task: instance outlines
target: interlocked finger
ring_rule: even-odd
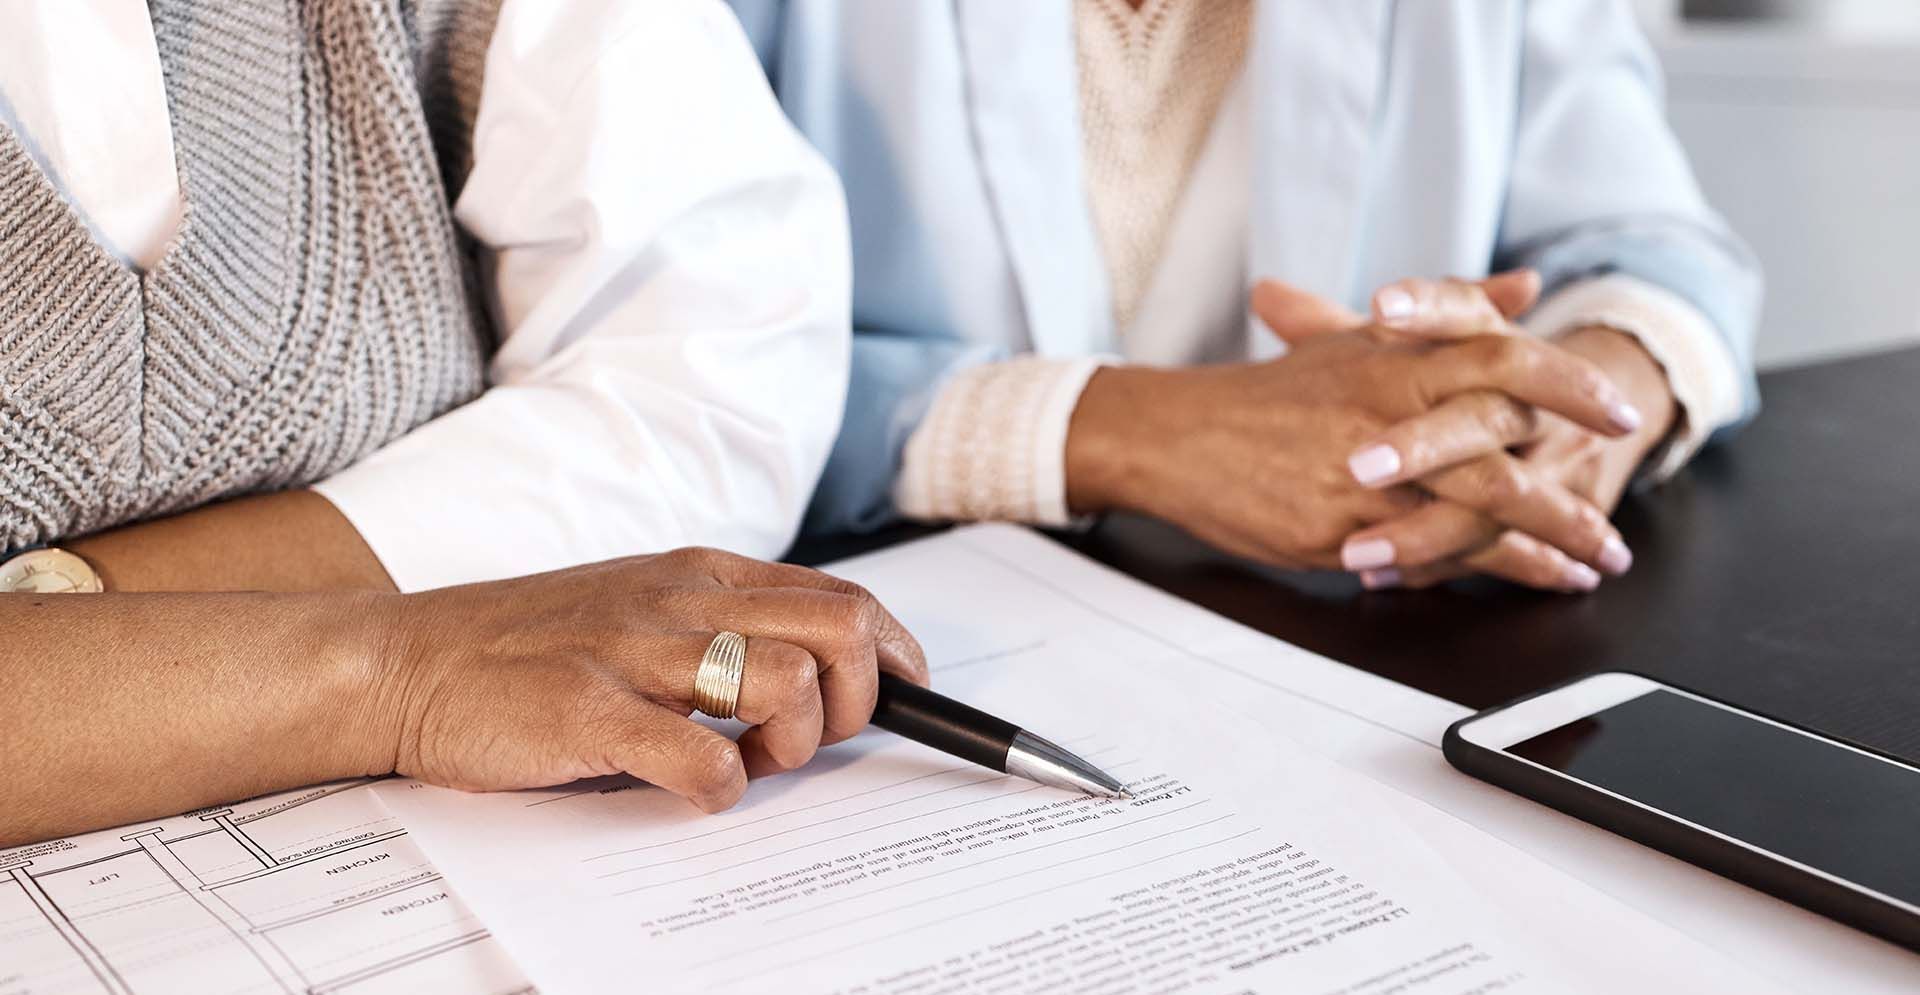
[[[1475,510],[1450,501],[1435,501],[1406,514],[1355,533],[1346,540],[1341,549],[1341,565],[1349,571],[1367,571],[1396,567],[1403,571],[1463,556],[1494,542],[1506,527]]]
[[[1398,587],[1418,589],[1476,574],[1484,574],[1536,589],[1572,593],[1593,591],[1602,580],[1598,573],[1547,544],[1523,533],[1510,530],[1503,533],[1493,542],[1467,555],[1417,566],[1366,571],[1362,573],[1362,582],[1371,589]]]
[[[1373,488],[1413,480],[1483,455],[1500,452],[1536,439],[1541,431],[1541,421],[1535,408],[1498,391],[1478,390],[1456,395],[1426,412],[1390,426],[1375,439],[1357,448],[1349,459],[1349,469],[1360,484]]]
[[[1606,574],[1618,576],[1631,568],[1632,555],[1615,529],[1599,509],[1554,480],[1543,477],[1507,453],[1497,453],[1452,467],[1422,479],[1422,484],[1440,498],[1477,510],[1496,522],[1529,535]]]
[[[1454,279],[1406,279],[1384,286],[1373,295],[1373,314],[1377,321],[1395,331],[1425,337],[1451,337],[1487,333],[1502,334],[1512,329],[1508,319],[1530,307],[1538,293],[1538,276],[1525,270],[1499,275],[1480,283]]]
[[[1641,424],[1642,416],[1625,398],[1617,386],[1593,362],[1552,344],[1525,337],[1506,335],[1480,335],[1437,347],[1409,368],[1416,388],[1433,404],[1470,391],[1497,390],[1517,400],[1558,414],[1585,427],[1612,437],[1626,435]]]

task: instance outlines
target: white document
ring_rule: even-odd
[[[619,777],[562,790],[478,795],[395,781],[379,788],[547,993],[616,991],[809,992],[1244,990],[1323,992],[1563,990],[1527,961],[1465,886],[1384,810],[1353,805],[1322,761],[1272,735],[1221,736],[1205,715],[1145,709],[1176,691],[1127,671],[1144,647],[1096,637],[1077,647],[996,643],[987,625],[935,668],[942,687],[1002,716],[1048,715],[1047,733],[1130,783],[1132,801],[1098,800],[987,771],[877,731],[831,750],[804,774],[757,782],[734,811],[707,817],[672,795]]]
[[[1137,585],[1097,609],[1073,589],[1075,571],[1106,572],[1041,538],[1006,527],[977,527],[882,552],[833,569],[872,588],[923,640],[940,689],[1061,741],[1135,785],[1133,804],[1086,799],[993,774],[876,730],[824,751],[806,772],[756,782],[735,811],[706,817],[666,793],[617,778],[551,791],[474,795],[394,781],[378,788],[543,990],[560,993],[620,990],[836,992],[1111,991],[1462,991],[1771,990],[1769,985],[1683,938],[1422,805],[1411,812],[1423,832],[1409,831],[1377,788],[1217,701],[1265,690],[1195,666],[1188,652],[1247,631]],[[1585,945],[1543,935],[1534,906],[1499,912],[1419,840],[1424,832],[1511,857],[1501,876],[1530,876]],[[1108,616],[1146,620],[1171,604],[1184,631],[1161,633]]]
[[[255,799],[243,803],[0,851],[0,993],[7,995],[261,995],[265,993],[526,993],[533,989],[363,782],[345,782]]]
[[[925,570],[955,572],[986,559],[1025,582],[1003,581],[980,610],[991,613],[1049,598],[1070,603],[1083,625],[1132,627],[1162,641],[1187,681],[1222,688],[1248,717],[1280,727],[1325,756],[1389,789],[1395,811],[1501,910],[1519,910],[1514,924],[1581,975],[1611,990],[1751,991],[1760,983],[1806,992],[1909,993],[1920,991],[1920,956],[1457,772],[1440,754],[1441,733],[1469,709],[1279,642],[1070,552],[1025,529],[985,526],[964,530],[954,546],[926,544]],[[1705,983],[1682,985],[1680,971],[1717,972]]]

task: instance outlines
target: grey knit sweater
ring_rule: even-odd
[[[243,493],[302,485],[334,472],[480,392],[487,339],[450,204],[467,170],[470,130],[497,0],[155,0],[150,4],[168,96],[185,210],[180,232],[152,270],[137,273],[105,249],[11,131],[0,125],[0,549],[46,542]]]

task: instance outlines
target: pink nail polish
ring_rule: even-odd
[[[1563,583],[1571,590],[1586,592],[1595,590],[1601,582],[1601,576],[1591,568],[1584,564],[1571,561],[1564,572]]]
[[[1644,420],[1638,409],[1629,403],[1622,401],[1614,404],[1609,410],[1609,419],[1613,426],[1624,432],[1631,432],[1640,427]]]
[[[1386,324],[1395,324],[1403,322],[1413,317],[1416,310],[1416,303],[1410,294],[1398,288],[1387,288],[1378,292],[1375,297],[1375,303],[1380,319]]]
[[[1357,481],[1364,486],[1371,486],[1391,478],[1402,469],[1402,460],[1396,450],[1385,444],[1377,444],[1360,450],[1351,455],[1348,462],[1350,471]]]
[[[1390,566],[1394,562],[1396,553],[1393,544],[1385,538],[1372,538],[1344,543],[1341,554],[1343,566],[1350,571],[1369,571]]]
[[[1609,537],[1603,545],[1597,557],[1599,566],[1610,575],[1617,576],[1625,574],[1632,567],[1633,557],[1627,546],[1617,537]]]
[[[1364,571],[1359,575],[1364,588],[1370,590],[1381,590],[1399,587],[1402,582],[1402,575],[1397,569],[1389,567],[1384,569]]]

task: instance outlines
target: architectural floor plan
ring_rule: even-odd
[[[367,993],[445,991],[506,995],[533,991],[527,981],[362,780],[325,785],[0,852],[0,995],[130,995],[276,993]]]

